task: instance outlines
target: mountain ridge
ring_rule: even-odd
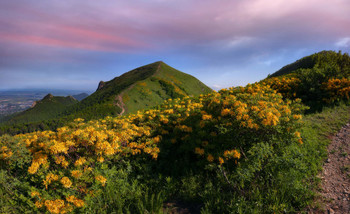
[[[78,101],[73,105],[68,106],[57,114],[53,115],[49,118],[45,118],[45,121],[36,120],[35,124],[21,124],[18,126],[37,126],[44,124],[44,127],[52,127],[49,129],[54,129],[64,125],[68,122],[78,118],[82,118],[86,120],[91,120],[103,118],[107,116],[113,116],[124,115],[130,113],[135,113],[136,111],[151,108],[159,105],[169,98],[173,99],[186,96],[195,96],[212,92],[210,88],[194,77],[188,74],[182,72],[171,67],[162,61],[158,61],[134,69],[127,72],[108,81],[100,81],[96,91],[79,102]],[[48,100],[52,95],[46,95]],[[16,125],[15,121],[12,125]]]

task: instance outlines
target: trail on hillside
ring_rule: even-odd
[[[116,104],[120,109],[121,107],[121,112],[119,114],[120,116],[124,114],[126,111],[126,106],[124,102],[123,103],[123,98],[122,98],[124,93],[130,90],[134,87],[136,83],[133,84],[121,93],[120,94],[116,96],[116,102],[117,100]],[[160,62],[155,73],[154,74],[158,73],[160,69],[161,64]]]
[[[153,76],[158,73],[160,69],[161,64],[160,62],[156,70],[156,72],[151,76]]]
[[[116,104],[120,109],[121,107],[121,113],[120,111],[119,115],[123,115],[124,111],[125,113],[125,108],[126,108],[122,98],[122,93],[116,96],[117,103]]]
[[[333,137],[332,141],[328,148],[328,158],[325,162],[323,167],[323,171],[321,175],[322,181],[320,194],[322,197],[320,203],[323,209],[329,214],[334,213],[350,213],[350,122],[340,130],[337,135]],[[325,213],[319,210],[315,210],[314,213]]]

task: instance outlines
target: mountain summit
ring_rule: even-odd
[[[57,97],[50,94],[46,95],[41,101],[37,101],[31,109],[12,116],[12,119],[7,120],[7,125],[15,125],[21,123],[21,127],[33,127],[29,131],[36,129],[48,129],[43,127],[48,127],[52,129],[62,126],[76,118],[83,118],[87,120],[98,119],[108,116],[114,116],[137,112],[139,110],[151,108],[162,103],[165,99],[173,98],[171,99],[187,96],[194,96],[211,92],[211,89],[194,77],[179,71],[173,68],[161,61],[159,61],[135,69],[125,73],[109,81],[101,81],[98,85],[97,90],[89,96],[82,96],[78,98],[79,102],[71,96],[69,97]]]
[[[186,96],[190,96],[208,93],[212,91],[211,89],[194,77],[179,71],[173,68],[161,61],[159,61],[135,69],[125,73],[124,74],[109,81],[101,81],[98,86],[96,91],[74,107],[74,115],[88,119],[94,119],[109,115],[119,115],[127,113],[133,113],[138,110],[150,108],[162,103],[166,99]]]

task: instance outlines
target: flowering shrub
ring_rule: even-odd
[[[294,102],[283,100],[281,95],[267,85],[255,84],[244,87],[233,88],[195,98],[186,97],[182,99],[168,100],[157,109],[141,112],[124,117],[113,118],[109,117],[96,121],[85,122],[81,119],[76,119],[74,123],[60,128],[55,132],[49,131],[37,132],[14,136],[18,141],[15,147],[7,148],[5,139],[1,140],[0,161],[13,166],[13,170],[20,168],[28,173],[21,178],[30,181],[31,189],[30,196],[37,209],[42,211],[46,210],[52,213],[65,213],[85,208],[85,198],[94,196],[96,189],[103,189],[110,182],[103,169],[110,166],[120,164],[121,160],[131,159],[138,156],[146,158],[150,164],[159,165],[159,170],[163,172],[196,168],[203,171],[205,165],[216,165],[234,175],[236,167],[241,164],[250,164],[247,158],[259,143],[267,143],[273,150],[292,143],[302,144],[302,138],[297,130],[300,125],[302,107],[299,100]],[[27,151],[32,159],[27,164],[21,165],[13,164],[18,160],[18,150]],[[165,167],[174,162],[179,163],[173,168]],[[251,166],[252,171],[261,170]]]
[[[299,75],[287,75],[285,76],[268,78],[262,81],[261,84],[266,84],[283,95],[283,97],[290,99],[301,98],[303,102],[312,107],[317,107],[317,105],[331,104],[336,103],[340,101],[349,101],[350,85],[350,80],[347,78],[335,78],[331,76],[327,77],[320,71],[318,72],[319,76],[312,76],[315,72],[305,72],[305,75],[301,71]]]
[[[349,100],[350,98],[349,96],[350,92],[350,79],[344,78],[340,79],[330,79],[326,82],[323,83],[323,90],[325,90],[328,95],[328,96],[324,98],[324,102],[325,101],[329,103],[332,103],[336,101],[343,100]]]
[[[273,89],[276,90],[283,95],[283,97],[290,99],[295,99],[297,95],[296,93],[301,82],[301,80],[300,79],[296,77],[282,76],[283,77],[272,77],[264,80],[263,82],[268,85]]]

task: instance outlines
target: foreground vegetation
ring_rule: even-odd
[[[330,75],[326,68],[318,68],[319,73],[328,77],[318,82],[310,77],[308,72],[302,72],[265,80],[256,84],[224,90],[196,97],[186,97],[168,100],[155,109],[142,111],[122,117],[108,117],[99,120],[87,121],[77,119],[69,124],[54,131],[43,131],[13,136],[5,135],[0,138],[0,202],[1,212],[14,213],[48,212],[53,213],[165,213],[172,209],[169,203],[190,207],[195,211],[203,213],[299,213],[311,204],[318,181],[317,175],[322,165],[330,135],[334,133],[350,119],[349,96],[350,81],[345,77],[340,77],[341,70]],[[303,96],[308,91],[293,93],[295,83],[299,88],[310,89],[303,86],[308,76],[315,82],[314,91],[322,97],[321,102],[313,102],[312,97],[306,100]],[[309,108],[302,103],[312,104],[308,114],[302,113]],[[327,83],[341,80],[342,84],[333,85]]]
[[[26,211],[41,212],[46,210],[52,213],[79,212],[86,213],[108,213],[118,210],[123,213],[163,212],[163,203],[170,200],[180,201],[197,205],[203,213],[290,212],[299,211],[309,203],[313,195],[310,189],[320,165],[320,161],[325,153],[325,141],[320,141],[320,130],[316,125],[323,125],[330,120],[325,113],[307,117],[308,128],[302,128],[300,112],[304,109],[299,102],[292,102],[285,100],[267,86],[254,85],[249,87],[226,90],[197,98],[186,98],[167,102],[157,110],[152,110],[122,118],[110,118],[85,123],[80,119],[54,132],[49,131],[32,133],[13,137],[5,136],[1,137],[1,200],[3,212],[17,213]],[[343,123],[344,115],[334,114],[331,120],[338,126]],[[337,108],[345,111],[346,105]]]

